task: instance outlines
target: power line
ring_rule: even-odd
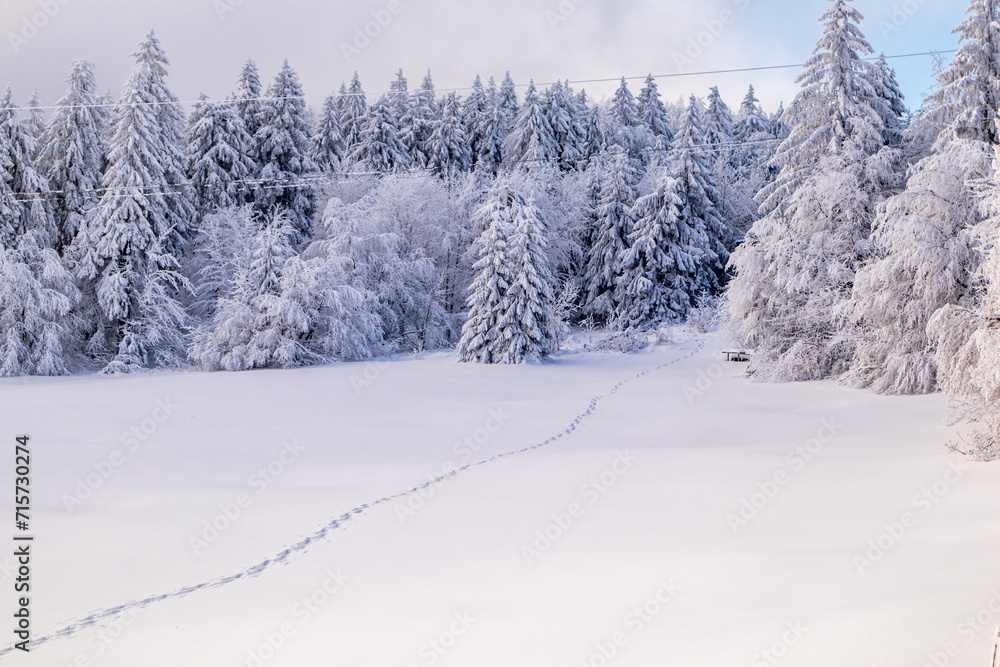
[[[161,185],[143,185],[67,190],[50,190],[46,192],[18,192],[9,200],[18,203],[46,202],[51,200],[53,195],[83,195],[84,199],[101,199],[109,195],[111,199],[122,199],[140,193],[150,195],[174,195],[186,190],[197,189],[218,189],[235,185],[249,185],[256,186],[260,189],[294,189],[308,187],[315,183],[334,182],[352,177],[390,175],[431,174],[435,171],[429,167],[413,167],[406,169],[389,172],[379,171],[356,171],[336,173],[325,173],[321,172],[309,173],[286,179],[235,179],[226,183],[210,184],[178,183],[166,188]],[[762,140],[706,143],[691,152],[698,155],[714,154],[717,149],[731,149],[746,146],[755,146],[781,143],[782,139],[768,139]],[[511,166],[522,166],[533,163],[544,163],[550,161],[540,158],[518,160]]]
[[[572,80],[536,83],[533,85],[546,87],[562,83],[571,85],[644,80],[650,75],[655,80],[735,73],[745,73],[798,68],[803,67],[805,63],[793,64],[670,73],[665,74]],[[264,96],[217,99],[201,99],[193,101],[170,101],[130,102],[130,106],[151,106],[174,105],[192,106],[203,103],[218,104],[229,102],[271,101],[295,99],[326,99],[330,95],[305,95],[301,96]],[[56,105],[30,107],[33,109],[48,110],[95,108],[114,108],[119,104],[110,102],[82,105]],[[957,49],[933,51],[885,56],[886,60],[951,54],[956,53]],[[353,93],[335,94],[336,97],[369,97],[376,99],[386,96],[400,96],[400,91],[385,91],[377,94]],[[471,87],[435,88],[435,92],[463,92],[475,89]],[[518,88],[525,88],[532,84],[514,84]],[[879,60],[874,57],[862,58],[869,62]]]

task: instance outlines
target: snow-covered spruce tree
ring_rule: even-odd
[[[559,166],[565,171],[577,169],[580,165],[581,158],[580,145],[583,132],[577,113],[578,109],[573,98],[572,90],[568,83],[556,82],[543,95],[543,109],[552,131],[553,137],[558,147]]]
[[[973,185],[984,180],[991,172],[991,147],[983,141],[953,140],[913,167],[905,190],[880,206],[871,238],[873,257],[858,271],[854,284],[852,317],[857,329],[848,333],[856,339],[856,352],[844,382],[888,394],[921,394],[937,389],[937,362],[925,329],[935,312],[946,305],[970,304],[974,274],[980,260],[971,231],[980,219]]]
[[[583,136],[581,142],[581,157],[586,168],[598,161],[608,147],[606,126],[607,122],[600,107],[596,106],[588,112],[583,130]]]
[[[248,59],[244,65],[237,82],[237,88],[232,97],[233,102],[249,136],[255,138],[257,133],[264,121],[263,96],[263,90],[258,69],[253,60]],[[250,158],[256,160],[258,156],[254,150],[249,154]]]
[[[885,144],[891,147],[900,147],[903,142],[904,119],[908,112],[903,95],[898,83],[895,71],[888,65],[883,52],[877,61],[878,71],[880,78],[880,96],[883,102],[882,115],[884,138]]]
[[[464,362],[491,363],[519,363],[536,360],[552,352],[557,329],[552,310],[553,302],[550,277],[545,255],[544,222],[538,209],[521,193],[500,184],[494,190],[478,213],[485,230],[477,243],[478,261],[475,266],[477,274],[470,288],[469,314],[458,349],[460,360]]]
[[[325,173],[333,173],[340,168],[341,162],[345,155],[346,145],[343,135],[337,98],[332,95],[326,98],[313,139],[313,150],[312,157],[318,168]]]
[[[718,159],[722,157],[728,158],[728,151],[732,149],[729,145],[734,141],[734,120],[729,108],[722,99],[717,86],[712,86],[706,102],[706,108],[703,118],[703,134],[708,152]]]
[[[349,86],[346,91],[340,95],[340,118],[342,125],[342,132],[346,148],[346,154],[351,155],[355,152],[361,140],[361,135],[367,124],[368,108],[366,98],[358,73],[355,72]]]
[[[511,167],[533,168],[558,160],[560,149],[556,142],[553,130],[545,112],[542,102],[532,81],[526,93],[524,103],[513,127],[505,142],[504,153],[506,164]]]
[[[592,234],[583,282],[584,302],[584,312],[598,322],[608,324],[612,322],[619,299],[617,292],[621,270],[621,262],[630,244],[629,238],[633,228],[632,208],[635,202],[637,176],[625,149],[615,145],[609,150],[602,176],[600,203],[596,213],[596,226]]]
[[[0,245],[8,247],[15,246],[19,237],[29,230],[33,231],[41,247],[52,247],[57,241],[58,233],[50,199],[48,183],[34,166],[34,157],[37,153],[37,143],[31,133],[30,128],[19,119],[18,107],[14,104],[12,92],[9,86],[0,98]]]
[[[819,159],[824,156],[851,154],[852,161],[867,161],[880,152],[884,145],[880,88],[881,75],[877,64],[862,59],[873,52],[859,26],[863,16],[849,4],[850,0],[831,0],[833,6],[820,18],[825,24],[825,32],[797,80],[802,87],[789,109],[783,112],[780,121],[790,128],[790,133],[779,146],[772,163],[782,168],[778,178],[761,192],[762,212],[766,214],[781,206],[800,183],[817,169]],[[869,166],[880,177],[892,169],[886,164],[891,153],[882,153],[877,161],[884,164]]]
[[[86,218],[69,252],[76,261],[77,276],[95,293],[100,321],[91,323],[88,349],[95,353],[109,352],[113,355],[104,372],[130,372],[179,361],[183,346],[182,331],[186,314],[174,297],[186,283],[176,271],[177,261],[170,251],[171,239],[177,239],[178,194],[166,172],[174,157],[174,147],[165,137],[164,120],[174,116],[162,112],[162,74],[154,64],[161,62],[154,38],[148,37],[116,106],[107,169],[103,178],[104,195]],[[185,207],[191,211],[193,218],[193,208],[184,199]]]
[[[928,96],[928,105],[950,129],[946,136],[942,135],[944,142],[953,138],[969,138],[995,144],[1000,143],[1000,133],[996,121],[1000,107],[1000,2],[996,0],[971,0],[966,17],[953,32],[959,35],[960,47],[949,65],[938,77],[939,87]]]
[[[368,111],[367,123],[362,130],[351,157],[352,162],[362,164],[365,168],[380,174],[407,168],[411,164],[406,147],[399,137],[399,122],[393,111],[391,100],[384,96],[372,104]]]
[[[65,268],[55,250],[39,243],[39,238],[32,229],[20,236],[16,246],[0,248],[0,376],[7,377],[25,375],[63,375],[69,373],[68,348],[72,349],[74,332],[69,320],[72,309],[81,298],[73,277]]]
[[[408,82],[401,68],[396,73],[395,78],[390,82],[389,89],[389,97],[392,103],[394,113],[398,119],[403,118],[409,109],[410,100],[409,93]]]
[[[464,127],[471,156],[474,162],[478,161],[478,156],[483,148],[485,138],[481,133],[487,122],[488,117],[492,115],[489,99],[481,77],[477,74],[470,91],[462,103],[460,117]]]
[[[491,76],[487,90],[487,107],[480,119],[480,125],[477,130],[478,138],[477,152],[475,156],[476,168],[481,170],[488,174],[495,175],[499,170],[503,162],[503,146],[511,127],[505,111],[501,106],[499,94],[494,81]]]
[[[309,175],[319,170],[310,157],[312,129],[302,90],[297,74],[286,61],[270,87],[264,103],[264,121],[257,134],[260,160],[259,178],[268,186],[256,188],[256,207],[264,213],[277,207],[286,210],[294,230],[296,243],[311,234],[316,203],[316,189]]]
[[[655,79],[649,74],[637,100],[637,108],[640,119],[652,134],[654,138],[665,138],[665,148],[669,148],[669,144],[674,134],[669,124],[667,110],[661,98]]]
[[[692,238],[705,240],[705,245],[699,248],[699,275],[690,295],[692,299],[701,294],[716,294],[725,280],[726,265],[730,252],[737,240],[735,231],[721,213],[722,203],[711,161],[711,152],[707,150],[702,128],[702,121],[696,98],[691,96],[687,111],[675,136],[668,157],[671,175],[679,181],[675,189],[681,200],[681,218],[694,230],[704,230],[704,237],[697,234]]]
[[[771,172],[767,165],[773,155],[777,143],[772,132],[772,124],[762,109],[751,85],[741,104],[734,123],[734,140],[737,144],[730,154],[731,163],[736,171],[739,182],[748,184],[755,193],[770,176]]]
[[[36,141],[36,146],[40,149],[42,144],[40,142],[43,135],[46,131],[48,126],[47,115],[41,105],[38,90],[35,89],[25,105],[27,112],[27,118],[23,121],[33,139]],[[37,154],[32,158],[37,160]]]
[[[621,275],[617,278],[619,298],[616,305],[615,324],[620,330],[635,329],[644,330],[666,321],[678,321],[687,315],[702,287],[703,248],[708,244],[703,228],[682,218],[682,183],[670,177],[663,177],[654,192],[638,199],[633,207],[634,227],[628,238],[628,248],[620,259]]]
[[[856,271],[864,258],[865,243],[885,185],[892,180],[897,152],[884,146],[882,119],[878,106],[877,66],[861,58],[872,51],[858,27],[861,17],[845,0],[833,0],[833,7],[822,16],[827,28],[799,79],[802,87],[785,116],[791,130],[774,160],[783,166],[778,178],[761,192],[763,218],[757,221],[730,260],[737,274],[730,284],[728,298],[734,329],[743,342],[756,350],[749,369],[760,379],[778,381],[819,379],[843,374],[852,356],[851,342],[839,334],[849,327],[846,314]]]
[[[168,60],[158,39],[151,30],[139,45],[138,51],[133,54],[141,83],[141,95],[146,103],[151,104],[154,110],[155,128],[151,136],[158,145],[157,158],[159,162],[159,182],[150,184],[170,194],[165,199],[169,226],[163,240],[163,251],[179,256],[194,232],[195,211],[193,198],[187,177],[188,161],[185,153],[186,139],[184,116],[178,99],[166,84]]]
[[[644,145],[639,114],[639,109],[634,97],[629,89],[624,76],[611,101],[608,111],[608,115],[612,128],[612,133],[615,138],[615,143],[625,148],[634,159],[640,159],[644,148],[648,147]]]
[[[442,106],[443,110],[441,119],[435,123],[435,127],[427,145],[430,159],[428,166],[437,174],[448,180],[456,174],[471,167],[472,159],[466,127],[461,118],[461,110],[455,93],[450,93],[443,101]]]
[[[57,103],[57,108],[50,124],[40,141],[41,145],[37,164],[53,190],[54,212],[58,235],[56,247],[60,253],[72,242],[95,199],[94,191],[101,186],[106,149],[105,138],[108,116],[106,109],[98,104],[93,62],[79,60],[74,62],[68,80],[68,90]]]
[[[253,187],[247,182],[257,172],[257,166],[249,156],[253,140],[246,130],[243,121],[234,105],[230,102],[214,103],[203,97],[196,106],[191,116],[187,151],[190,165],[189,170],[190,181],[196,193],[196,207],[200,217],[219,210],[248,203],[254,200]]]
[[[546,222],[540,208],[530,199],[513,191],[511,199],[513,232],[510,243],[510,258],[513,271],[513,281],[502,304],[498,324],[502,345],[498,357],[499,362],[511,364],[539,361],[543,357],[558,351],[558,337],[561,326],[554,314],[555,299],[552,288],[554,282],[546,252]]]
[[[410,163],[419,167],[426,167],[430,161],[428,142],[434,129],[434,124],[441,116],[433,81],[429,70],[420,86],[411,96],[407,112],[399,120],[400,127],[399,136],[407,150],[407,154],[410,159]]]

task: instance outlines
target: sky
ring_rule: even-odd
[[[137,0],[0,0],[0,85],[13,85],[16,100],[26,100],[36,88],[43,105],[53,105],[63,92],[65,77],[74,58],[95,61],[100,86],[117,93],[132,67],[129,55],[148,29],[154,28],[171,61],[169,84],[182,101],[194,100],[203,93],[216,100],[229,93],[246,58],[255,59],[265,80],[273,77],[286,57],[299,74],[312,107],[358,71],[368,97],[384,92],[400,67],[414,88],[430,68],[438,89],[466,89],[477,74],[501,78],[508,69],[516,83],[570,81],[685,74],[657,79],[665,98],[672,100],[692,94],[703,96],[715,85],[732,108],[736,109],[751,83],[768,111],[795,97],[797,68],[717,74],[692,74],[715,70],[801,64],[810,55],[823,29],[818,19],[830,4],[828,0],[433,0]],[[964,16],[967,0],[855,0],[854,5],[866,17],[862,27],[875,50],[888,56],[955,49],[957,37],[950,33]],[[915,109],[933,82],[932,57],[892,59],[909,106]],[[610,96],[617,85],[612,82],[573,83],[575,89],[585,88],[594,100]],[[643,83],[638,79],[629,85],[637,93]]]

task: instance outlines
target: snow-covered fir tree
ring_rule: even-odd
[[[367,169],[377,173],[387,173],[406,168],[411,164],[407,149],[400,139],[399,122],[395,115],[390,99],[383,96],[368,108],[367,122],[362,130],[351,156],[352,162],[360,164]]]
[[[355,72],[348,88],[340,96],[340,118],[342,125],[342,132],[346,148],[346,154],[351,155],[356,151],[361,139],[362,133],[367,125],[368,108],[366,98],[358,73]]]
[[[37,164],[53,191],[54,212],[58,233],[56,248],[61,252],[72,242],[95,201],[94,192],[101,186],[106,150],[105,135],[107,128],[108,114],[105,108],[99,105],[93,62],[77,60],[73,64],[67,83],[67,91],[59,101],[51,122],[42,137]]]
[[[172,238],[177,240],[179,197],[167,171],[173,163],[175,148],[169,138],[178,115],[163,113],[163,60],[155,39],[150,35],[143,43],[134,68],[115,107],[107,170],[103,178],[104,195],[82,226],[69,253],[76,259],[76,273],[95,293],[100,321],[90,323],[91,339],[87,347],[95,353],[109,352],[112,356],[104,371],[113,373],[130,372],[177,361],[182,354],[185,313],[176,299],[178,290],[184,287],[184,280],[177,272],[177,260],[170,252]],[[193,218],[193,207],[183,199],[189,213],[183,224]]]
[[[267,182],[267,187],[257,187],[256,204],[260,211],[267,212],[277,207],[287,211],[297,241],[310,236],[316,204],[316,188],[309,175],[319,170],[310,157],[312,129],[302,89],[297,75],[286,61],[269,89],[264,104],[264,120],[256,136],[259,148],[260,180]]]
[[[0,98],[0,245],[10,247],[16,245],[17,239],[27,231],[32,230],[42,247],[51,247],[57,242],[58,232],[50,198],[48,183],[35,167],[34,156],[38,153],[37,143],[27,125],[21,121],[18,107],[14,104],[12,90],[8,87]]]
[[[247,132],[251,137],[255,137],[264,121],[263,96],[263,89],[257,66],[252,59],[248,59],[244,64],[237,82],[237,88],[232,97],[238,113],[243,122]],[[248,156],[256,161],[257,154],[253,152]]]
[[[428,143],[434,130],[434,124],[439,117],[440,112],[432,77],[429,70],[419,88],[411,95],[408,109],[405,115],[399,119],[400,126],[399,137],[406,148],[411,164],[421,167],[429,166],[430,158]]]
[[[949,65],[938,77],[939,86],[927,99],[937,120],[949,128],[949,134],[942,138],[946,141],[954,137],[975,139],[995,144],[1000,143],[1000,131],[997,127],[996,119],[1000,110],[1000,3],[995,0],[971,0],[966,17],[953,32],[959,35],[960,46]]]
[[[665,141],[665,146],[669,148],[669,142],[672,138],[673,132],[669,125],[667,109],[662,100],[654,77],[650,74],[646,79],[637,101],[637,107],[639,118],[652,134],[654,138],[664,137]]]
[[[691,96],[687,111],[676,134],[668,156],[671,174],[678,182],[675,191],[681,200],[681,215],[685,223],[694,230],[703,230],[704,237],[696,234],[695,238],[704,238],[705,243],[699,250],[699,277],[691,293],[692,297],[704,293],[716,293],[724,281],[729,252],[736,242],[736,233],[721,213],[722,202],[711,161],[711,153],[706,147],[702,120],[696,98]]]
[[[23,121],[32,137],[39,143],[48,126],[45,110],[41,106],[38,90],[36,89],[25,104],[25,108],[27,111],[27,118]]]
[[[630,244],[629,238],[633,227],[632,208],[635,202],[637,175],[629,157],[623,148],[614,145],[609,151],[607,162],[603,170],[599,207],[596,212],[596,225],[589,249],[583,283],[584,301],[584,313],[602,323],[611,323],[617,308],[619,297],[617,293],[621,271],[621,262]]]
[[[253,139],[249,134],[235,106],[231,102],[214,103],[203,97],[196,106],[191,116],[187,152],[190,163],[189,177],[196,194],[198,211],[201,216],[223,209],[251,202],[254,198],[253,188],[249,182],[257,171],[257,166],[249,156]]]
[[[730,109],[722,99],[718,87],[712,86],[706,102],[706,108],[703,117],[703,135],[707,150],[717,159],[726,155],[728,160],[727,151],[731,148],[729,144],[733,143],[735,133],[734,122]]]
[[[80,298],[73,276],[66,270],[57,252],[46,244],[33,230],[27,230],[13,246],[0,246],[0,376],[7,377],[26,375],[64,375],[70,372],[70,353],[76,345],[75,330],[70,321],[71,313]]]
[[[332,95],[325,99],[321,114],[313,138],[313,160],[321,171],[331,173],[339,169],[346,152],[346,143],[343,136],[338,101],[336,97]]]
[[[477,274],[470,288],[469,314],[459,346],[459,356],[462,361],[484,363],[518,363],[537,360],[553,351],[557,326],[553,312],[552,281],[545,252],[544,220],[538,208],[526,196],[502,183],[491,194],[477,215],[485,229],[477,244],[479,259],[475,266]]]
[[[865,244],[883,189],[894,173],[894,152],[884,147],[877,81],[877,65],[861,58],[872,51],[858,26],[862,16],[844,0],[833,0],[833,7],[824,14],[825,31],[799,80],[803,86],[785,117],[792,130],[774,159],[783,166],[778,179],[761,192],[763,218],[754,223],[743,245],[734,252],[731,262],[737,274],[729,286],[728,298],[735,331],[744,343],[756,349],[749,369],[760,379],[780,381],[817,379],[843,374],[853,354],[850,339],[840,335],[848,327],[847,313],[855,274],[865,257]]]
[[[700,290],[701,268],[704,264],[702,254],[707,242],[703,228],[682,218],[682,183],[670,177],[662,177],[654,192],[636,200],[631,213],[635,221],[628,239],[628,248],[620,259],[621,275],[617,278],[618,292],[614,324],[621,329],[648,329],[666,321],[677,321],[686,316]]]
[[[437,174],[448,179],[461,171],[468,169],[472,163],[472,156],[465,124],[462,118],[462,112],[456,95],[452,93],[443,99],[441,119],[436,122],[433,132],[427,144],[430,160],[428,166]]]
[[[558,148],[558,154],[559,166],[566,171],[577,169],[581,162],[580,144],[583,131],[578,114],[578,109],[571,89],[568,83],[556,82],[543,95],[543,109],[552,131],[553,138]]]
[[[505,142],[504,154],[507,164],[512,167],[535,168],[559,159],[559,147],[556,142],[553,129],[545,112],[544,105],[532,81],[527,89],[524,101],[516,121]]]
[[[164,250],[173,254],[180,254],[193,234],[196,217],[193,198],[187,177],[188,163],[185,151],[186,139],[184,116],[178,99],[166,84],[168,60],[157,37],[151,30],[139,45],[138,51],[132,55],[136,58],[136,67],[140,72],[142,97],[144,102],[153,106],[156,126],[152,137],[158,145],[159,182],[154,185],[171,194],[165,198],[169,227],[164,241]]]

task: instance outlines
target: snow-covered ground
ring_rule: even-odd
[[[969,465],[947,454],[944,397],[883,397],[826,383],[761,385],[742,379],[742,365],[720,363],[719,342],[711,337],[667,344],[633,355],[568,352],[543,365],[496,367],[456,364],[452,355],[289,371],[12,380],[0,382],[3,439],[29,432],[33,448],[33,633],[40,643],[30,655],[7,651],[3,665],[84,666],[527,666],[936,665],[988,666],[1000,613],[1000,464]],[[459,467],[537,444],[563,433],[547,445],[473,466],[415,493],[380,502]],[[11,556],[2,559],[3,617],[12,618]]]

